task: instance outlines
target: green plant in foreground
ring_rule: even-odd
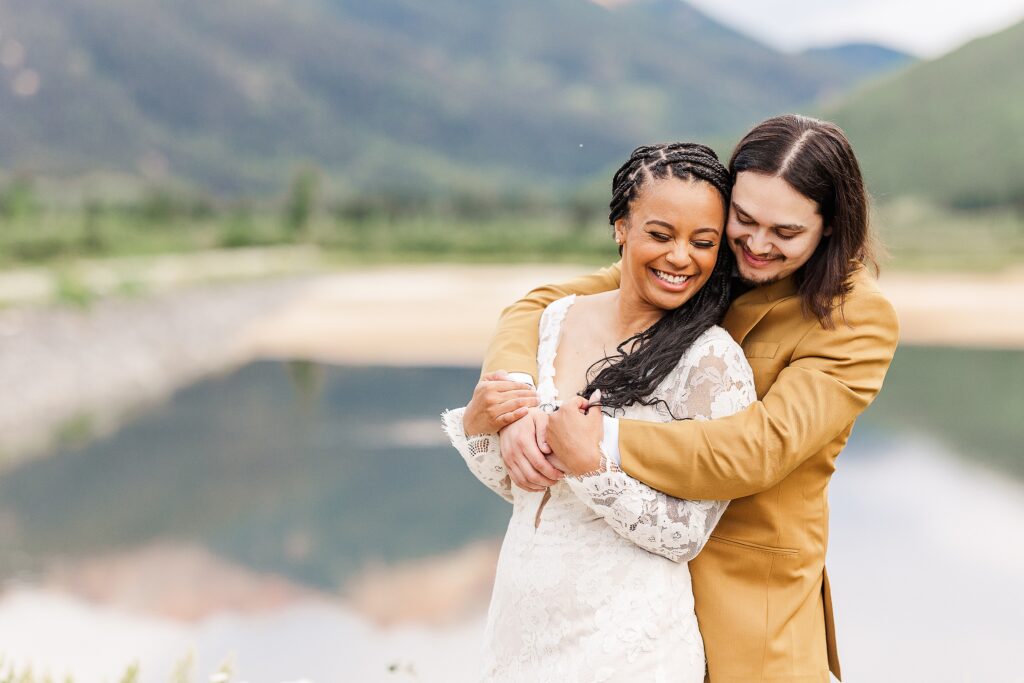
[[[57,303],[82,308],[88,308],[96,298],[96,294],[80,280],[66,271],[59,271],[56,276],[54,296]]]
[[[36,674],[31,666],[20,668],[8,662],[0,655],[0,683],[75,683],[73,676],[69,675],[59,681],[50,674]],[[177,662],[168,683],[196,683],[195,674],[194,654],[190,653]],[[234,667],[230,656],[207,679],[208,683],[231,683],[234,679]],[[137,683],[140,679],[140,666],[138,662],[132,662],[117,679],[117,683]]]

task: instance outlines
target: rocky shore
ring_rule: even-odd
[[[104,433],[137,410],[170,396],[173,392],[209,374],[226,371],[250,360],[254,352],[247,342],[246,328],[296,298],[310,280],[291,276],[285,279],[192,287],[141,298],[101,300],[86,308],[24,306],[0,310],[0,449],[0,467],[9,467],[20,458],[47,450],[56,441],[77,441]]]

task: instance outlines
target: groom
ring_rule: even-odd
[[[533,411],[501,431],[502,453],[515,484],[533,490],[550,485],[561,476],[545,457],[572,450],[599,451],[636,479],[679,499],[733,499],[704,550],[690,565],[698,618],[704,639],[710,683],[828,683],[830,670],[840,677],[829,585],[824,565],[828,532],[827,486],[856,419],[878,393],[896,347],[899,326],[892,307],[880,293],[865,264],[872,261],[866,194],[858,164],[843,131],[832,124],[789,114],[760,123],[739,143],[729,164],[734,183],[726,233],[745,292],[734,300],[722,324],[742,346],[753,371],[759,401],[737,415],[713,421],[679,421],[659,424],[602,417],[599,411],[582,412],[582,398],[551,415],[543,431],[545,417]],[[541,287],[504,311],[484,365],[485,373],[503,368],[527,380],[535,376],[538,320],[546,304],[569,293],[588,294],[618,288],[619,268],[615,266],[560,286]]]

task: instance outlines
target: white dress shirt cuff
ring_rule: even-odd
[[[520,372],[512,372],[508,374],[508,380],[524,383],[534,388],[536,388],[534,380],[529,374]]]
[[[600,450],[609,463],[613,464],[618,468],[621,464],[621,457],[618,444],[619,428],[619,423],[618,418],[610,417],[603,414],[603,436],[600,446]]]

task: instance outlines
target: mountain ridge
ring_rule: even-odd
[[[24,60],[0,73],[0,104],[8,124],[0,130],[0,166],[47,176],[72,178],[97,172],[134,174],[158,182],[175,178],[222,194],[259,193],[281,189],[296,166],[311,162],[323,169],[329,191],[349,194],[384,188],[441,193],[456,187],[568,187],[648,141],[731,134],[771,114],[806,106],[853,83],[849,71],[811,59],[781,53],[707,17],[687,4],[670,0],[647,0],[606,8],[585,0],[485,0],[469,5],[454,0],[354,2],[347,0],[224,0],[214,3],[197,0],[10,0],[0,8],[4,42],[22,45]]]

